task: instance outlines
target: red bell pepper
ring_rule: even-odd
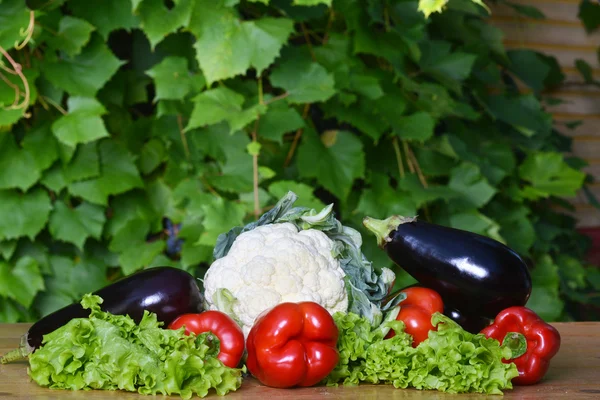
[[[444,306],[441,296],[435,291],[426,287],[413,286],[401,290],[400,293],[404,293],[406,297],[403,301],[399,303],[400,311],[396,319],[404,322],[405,326],[405,332],[409,334],[413,337],[413,347],[415,347],[423,341],[428,338],[429,331],[438,329],[431,324],[432,315],[436,312],[444,313]],[[391,329],[385,339],[395,336],[395,332]]]
[[[534,384],[541,380],[549,368],[551,358],[557,353],[560,347],[561,339],[559,332],[552,326],[543,321],[534,311],[522,306],[514,306],[501,311],[496,317],[493,323],[480,331],[487,337],[496,339],[502,343],[509,333],[513,332],[524,336],[527,346],[524,354],[509,360],[502,360],[506,363],[515,362],[520,375],[511,381],[518,385],[527,385]]]
[[[176,318],[168,327],[170,329],[178,329],[185,326],[185,334],[188,335],[192,332],[197,335],[206,332],[211,332],[219,339],[220,345],[219,353],[217,358],[225,365],[232,368],[237,367],[243,355],[245,348],[245,344],[243,331],[235,321],[225,313],[214,310],[210,310],[199,313],[184,314]]]
[[[326,309],[314,302],[302,302],[300,303],[282,303],[262,314],[257,318],[246,340],[247,357],[246,365],[250,373],[266,386],[282,388],[297,386],[311,386],[316,384],[326,377],[338,363],[339,357],[337,349],[338,329],[332,317]]]

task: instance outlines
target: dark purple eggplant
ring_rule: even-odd
[[[367,216],[362,223],[377,236],[379,244],[387,253],[391,260],[406,271],[422,285],[437,291],[448,305],[465,315],[483,317],[492,319],[503,309],[513,306],[524,306],[529,298],[533,286],[527,265],[517,253],[505,245],[493,239],[467,231],[442,226],[399,216],[393,216],[385,220],[377,220]]]
[[[180,315],[187,313],[198,313],[203,311],[203,297],[193,276],[187,272],[173,267],[156,267],[143,270],[123,278],[93,293],[103,298],[101,309],[116,315],[128,315],[138,324],[141,320],[145,310],[156,314],[158,320],[166,326]],[[77,302],[62,308],[40,319],[32,325],[21,341],[21,347],[18,351],[22,357],[29,354],[41,346],[44,335],[52,332],[75,318],[87,318],[91,312],[85,309]],[[3,363],[12,361],[9,353],[0,359]]]
[[[492,323],[494,321],[492,319],[477,315],[467,314],[460,311],[446,304],[444,306],[444,314],[457,323],[465,330],[471,333],[476,334],[480,332],[484,328]]]

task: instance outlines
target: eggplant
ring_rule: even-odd
[[[529,298],[532,288],[531,276],[524,260],[514,251],[507,246],[493,239],[467,231],[443,226],[400,216],[393,216],[383,220],[366,217],[362,223],[376,235],[380,246],[386,251],[391,260],[406,271],[422,285],[437,291],[447,305],[465,317],[482,317],[492,319],[503,309],[513,306],[524,306]]]
[[[478,333],[487,326],[491,324],[494,321],[492,319],[477,315],[466,314],[444,303],[444,315],[445,315],[457,323],[465,330],[471,333],[476,334]]]
[[[171,267],[155,267],[140,271],[125,277],[93,293],[103,298],[102,310],[117,315],[128,315],[138,324],[141,320],[145,310],[156,314],[158,320],[166,326],[180,315],[188,313],[199,313],[203,311],[203,297],[197,285],[194,277],[186,271]],[[17,351],[21,354],[16,358],[22,358],[41,346],[44,335],[52,332],[75,318],[87,318],[90,314],[90,310],[86,310],[78,303],[73,303],[54,312],[42,318],[33,324],[21,340],[21,347]],[[2,363],[13,361],[12,356],[8,353],[0,359]]]

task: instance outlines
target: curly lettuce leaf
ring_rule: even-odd
[[[186,336],[183,329],[176,330],[162,329],[155,313],[145,312],[138,326],[129,316],[114,315],[100,310],[102,300],[99,296],[88,294],[80,301],[83,307],[91,310],[90,317],[73,319],[65,325],[44,337],[42,346],[29,357],[28,375],[39,385],[55,389],[69,389],[73,390],[88,389],[122,390],[148,394],[178,395],[187,400],[194,395],[205,397],[212,388],[219,396],[237,390],[242,384],[242,370],[229,368],[216,358],[219,352],[219,340],[210,333]]]
[[[340,354],[340,362],[325,380],[326,385],[333,386],[340,384],[349,385],[357,385],[363,382],[375,384],[380,383],[393,384],[397,389],[410,387],[423,390],[436,390],[451,393],[463,393],[472,392],[490,394],[502,394],[502,389],[512,389],[511,379],[519,375],[515,363],[503,363],[502,358],[510,358],[510,349],[501,346],[499,342],[493,339],[488,339],[482,334],[471,334],[447,317],[439,313],[433,315],[431,323],[439,329],[429,332],[429,337],[415,348],[411,347],[412,337],[405,332],[403,322],[397,321],[385,322],[381,325],[394,329],[396,335],[389,339],[384,339],[386,331],[382,329],[372,329],[369,321],[356,315],[337,313],[334,318],[339,329],[338,349]]]
[[[340,262],[341,267],[346,274],[345,285],[349,299],[348,311],[368,318],[373,326],[379,325],[382,320],[383,312],[398,304],[399,299],[394,299],[384,305],[383,301],[393,283],[395,275],[391,270],[387,268],[377,271],[361,251],[362,243],[362,235],[356,230],[343,224],[335,218],[332,203],[319,212],[314,209],[293,206],[298,197],[295,193],[290,191],[282,197],[272,209],[262,215],[258,220],[243,227],[235,227],[218,237],[213,253],[214,258],[218,259],[227,255],[234,241],[240,234],[254,229],[263,225],[288,222],[294,224],[299,230],[316,229],[326,234],[334,243],[334,255]]]

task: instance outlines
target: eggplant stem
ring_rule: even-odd
[[[416,221],[416,217],[406,217],[398,215],[394,215],[382,220],[372,218],[367,216],[363,220],[363,225],[373,233],[374,233],[377,239],[378,244],[382,249],[391,239],[389,236],[399,225]]]

